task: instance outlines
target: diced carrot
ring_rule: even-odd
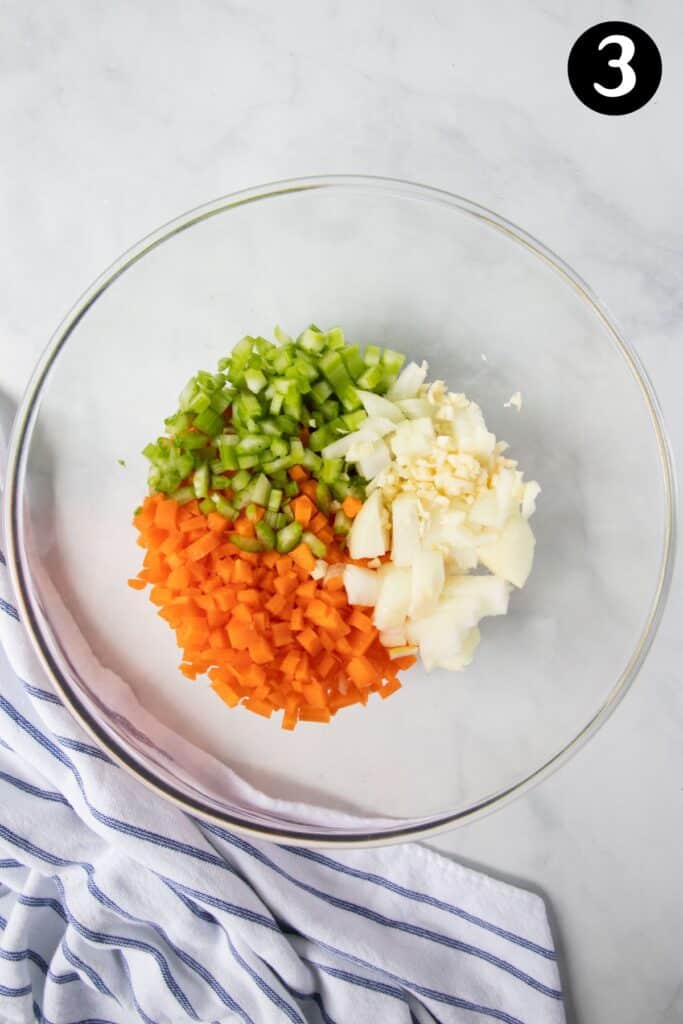
[[[228,523],[224,517],[216,513],[210,513],[207,517],[207,524],[210,530],[217,533],[223,533],[227,529]]]
[[[207,532],[201,538],[190,544],[186,550],[188,559],[192,561],[197,561],[203,558],[217,547],[220,543],[220,539],[215,533]]]
[[[303,481],[308,479],[308,475],[306,471],[303,467],[299,465],[295,465],[289,469],[289,475],[291,479],[298,482]]]
[[[295,519],[306,530],[315,512],[315,505],[306,494],[301,494],[292,501],[291,504]]]
[[[145,588],[146,584],[145,580],[137,578],[130,578],[127,582],[129,587],[135,590],[141,590]]]
[[[312,706],[304,705],[299,710],[299,716],[302,721],[329,723],[331,716],[330,711],[326,708],[310,707]]]
[[[307,544],[302,543],[292,551],[291,556],[295,563],[306,572],[310,572],[314,569],[316,562],[315,557]]]
[[[355,518],[361,508],[363,503],[357,498],[349,494],[344,500],[342,504],[342,508],[345,514],[351,519]]]
[[[185,565],[182,564],[172,570],[167,579],[167,584],[171,589],[181,591],[188,587],[191,579],[189,571]]]

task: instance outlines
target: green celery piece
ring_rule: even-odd
[[[152,465],[149,470],[147,480],[149,487],[153,490],[161,480],[161,471],[156,465]]]
[[[262,472],[256,479],[251,488],[251,500],[258,505],[267,506],[268,500],[270,495],[271,487],[269,480]]]
[[[364,354],[364,361],[367,367],[374,366],[380,363],[382,358],[382,351],[377,345],[367,345]]]
[[[288,468],[290,464],[289,459],[289,455],[285,457],[276,458],[270,461],[261,463],[261,469],[269,475],[274,474],[281,470]]]
[[[328,424],[310,433],[308,444],[311,450],[315,452],[321,451],[329,444],[336,439],[336,436]]]
[[[188,414],[179,410],[173,416],[166,418],[164,422],[169,432],[175,434],[188,428],[191,422]]]
[[[258,519],[258,508],[256,504],[251,502],[247,505],[245,513],[247,518],[252,522],[256,522]]]
[[[273,368],[277,374],[284,374],[287,369],[292,363],[292,354],[294,350],[294,345],[285,345],[277,351],[272,361]]]
[[[327,551],[326,546],[322,541],[311,532],[305,531],[302,535],[302,542],[307,544],[315,557],[320,559],[325,557]]]
[[[224,468],[220,459],[212,459],[209,464],[210,471],[213,476],[222,474]]]
[[[231,486],[234,492],[240,492],[245,489],[252,479],[251,474],[246,470],[239,470],[231,479]]]
[[[305,452],[302,442],[297,438],[293,438],[290,444],[290,465],[299,465],[303,463]]]
[[[203,391],[197,391],[188,404],[187,411],[193,412],[198,414],[204,412],[210,408],[211,400],[208,394]]]
[[[230,541],[241,550],[252,553],[257,553],[263,550],[261,542],[256,538],[250,537],[246,537],[236,534],[232,534],[230,537]]]
[[[270,447],[273,457],[279,457],[287,455],[289,452],[289,444],[281,437],[277,437],[272,440]]]
[[[319,409],[332,393],[332,389],[330,385],[326,380],[320,379],[313,384],[311,390],[311,398],[313,405]]]
[[[289,479],[285,469],[280,469],[280,470],[270,473],[270,479],[272,484],[279,488],[283,489]]]
[[[220,459],[220,463],[223,470],[238,470],[238,462],[235,447],[224,445],[219,445]]]
[[[375,364],[366,368],[362,374],[357,378],[357,385],[364,390],[373,391],[382,383],[384,376],[384,371],[380,365]]]
[[[272,443],[269,437],[262,435],[254,435],[248,434],[240,439],[235,449],[238,456],[242,455],[255,454],[270,449]]]
[[[276,537],[273,527],[264,519],[256,523],[255,528],[256,534],[258,539],[266,550],[271,550],[275,547]]]
[[[268,511],[278,512],[282,502],[284,492],[280,489],[273,488],[270,493],[267,504]]]
[[[332,485],[340,478],[344,465],[344,460],[340,458],[327,459],[323,458],[322,465],[319,475],[321,481],[325,484]]]
[[[346,514],[343,509],[339,509],[335,515],[333,527],[334,533],[343,535],[347,535],[350,531],[352,525],[352,521]]]
[[[183,389],[179,397],[179,403],[180,411],[185,412],[189,410],[190,404],[197,391],[197,385],[196,378],[192,377],[187,383]]]
[[[244,374],[245,382],[250,391],[254,394],[258,394],[267,384],[267,380],[263,372],[259,369],[247,369]]]
[[[239,468],[245,470],[254,468],[258,466],[260,462],[259,458],[257,454],[246,454],[242,455],[238,455],[237,458]]]
[[[291,520],[283,513],[271,511],[267,511],[264,517],[264,521],[275,530],[278,530],[287,525]]]
[[[265,434],[272,437],[279,438],[281,433],[274,419],[266,418],[260,421],[260,430]]]
[[[212,494],[213,501],[216,507],[216,511],[225,518],[230,520],[234,519],[235,511],[230,502],[221,494]]]
[[[330,490],[326,483],[321,480],[317,483],[316,490],[316,503],[320,511],[325,515],[329,514],[331,503],[331,495]]]
[[[195,499],[194,489],[191,487],[184,487],[177,490],[173,496],[176,502],[181,505],[186,504]]]
[[[280,412],[282,408],[284,397],[281,393],[276,393],[273,397],[270,403],[269,410],[272,416],[277,416]]]
[[[301,539],[303,531],[300,523],[294,521],[278,531],[276,538],[276,545],[278,553],[285,554],[294,549],[299,543]]]
[[[185,479],[193,470],[195,466],[195,461],[192,455],[188,453],[184,453],[175,457],[172,461],[172,468],[178,475],[181,480]]]
[[[346,344],[343,331],[341,328],[336,327],[329,330],[325,335],[327,347],[333,350],[338,350],[343,349]]]
[[[343,501],[350,493],[350,487],[348,481],[341,478],[330,482],[330,487],[335,498],[339,501]]]
[[[302,461],[302,465],[308,470],[315,475],[319,472],[322,464],[322,459],[311,450],[309,448],[305,449]]]
[[[206,445],[206,437],[197,432],[183,431],[177,435],[176,440],[183,449],[190,450],[200,449]]]
[[[193,486],[196,498],[206,498],[208,494],[209,472],[208,464],[204,463],[195,470],[193,478]]]
[[[347,428],[348,432],[353,432],[359,429],[362,423],[367,417],[367,413],[362,409],[353,412],[344,414],[342,418]]]
[[[297,338],[297,344],[306,351],[317,354],[323,352],[326,346],[326,339],[325,335],[318,331],[308,328]]]
[[[249,418],[261,418],[263,414],[261,405],[257,397],[251,393],[241,393],[238,399],[240,410],[240,416],[245,420]]]
[[[217,414],[222,415],[230,405],[235,394],[235,391],[224,389],[226,390],[219,390],[214,392],[211,398],[211,407]]]
[[[288,480],[284,487],[284,491],[286,496],[290,498],[296,496],[299,492],[299,488],[297,482],[293,480]]]
[[[293,339],[278,325],[276,325],[273,332],[276,339],[280,345],[289,345],[293,344]]]
[[[220,358],[218,362],[218,367],[220,372],[225,372],[229,371],[232,361],[231,356],[226,356]]]
[[[320,410],[325,420],[330,421],[338,417],[340,412],[340,406],[338,402],[333,399],[327,399],[322,405]]]
[[[225,490],[231,487],[231,478],[224,475],[216,474],[218,475],[212,475],[211,480],[211,488],[219,491],[221,490]]]
[[[281,414],[276,417],[276,422],[282,434],[289,435],[298,435],[299,431],[299,424],[297,419],[285,414]]]
[[[212,437],[216,436],[222,431],[224,424],[222,417],[215,412],[209,407],[202,412],[196,417],[194,425],[199,430]]]
[[[267,339],[261,336],[257,336],[255,340],[255,344],[254,346],[258,354],[262,357],[267,357],[271,352],[276,350],[276,346]]]
[[[291,388],[284,397],[283,407],[285,414],[297,421],[301,420],[303,411],[300,390]]]
[[[143,449],[141,454],[152,463],[155,464],[161,459],[161,450],[159,446],[150,442]]]
[[[401,369],[405,361],[405,355],[394,350],[389,349],[385,349],[382,356],[382,365],[389,374],[397,375]]]
[[[352,345],[340,350],[345,365],[350,375],[354,381],[362,374],[365,369],[365,364],[358,345]]]
[[[216,507],[214,502],[211,498],[207,497],[201,501],[199,507],[201,512],[205,515],[216,511]]]

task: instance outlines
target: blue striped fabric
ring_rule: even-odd
[[[179,1024],[184,1021],[315,1024],[411,1024],[499,1022],[506,1024],[561,1024],[565,1020],[556,958],[544,904],[537,896],[474,873],[415,845],[335,854],[265,844],[190,817],[143,789],[82,733],[30,656],[0,555],[0,866],[0,1008],[0,1019],[58,1024]]]

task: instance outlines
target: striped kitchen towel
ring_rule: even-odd
[[[140,785],[91,742],[60,701],[31,652],[11,593],[4,560],[0,555],[0,1020],[5,1023],[38,1021],[47,1024],[173,1024],[192,1021],[268,1024],[287,1021],[332,1024],[429,1024],[433,1022],[555,1024],[565,1021],[557,962],[544,904],[540,897],[466,869],[416,844],[333,854],[271,845],[193,819]]]

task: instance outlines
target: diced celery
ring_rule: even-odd
[[[340,405],[335,399],[327,399],[323,404],[320,409],[324,419],[328,421],[333,420],[339,416],[340,410]]]
[[[186,504],[195,498],[194,488],[190,487],[184,487],[175,492],[173,497],[176,502],[181,505]]]
[[[291,442],[290,447],[290,453],[289,457],[290,461],[290,465],[299,465],[303,463],[305,452],[304,446],[298,438],[294,438]]]
[[[257,454],[246,454],[237,456],[238,465],[240,469],[249,469],[258,466],[260,461]]]
[[[280,470],[288,468],[290,464],[289,459],[289,455],[285,457],[281,457],[265,462],[261,462],[261,467],[266,474],[270,475],[276,473]]]
[[[290,498],[296,496],[299,492],[299,488],[297,482],[293,480],[288,480],[284,487],[284,491],[286,496]]]
[[[207,497],[201,501],[199,507],[201,512],[205,515],[216,511],[216,507],[214,501],[210,498]]]
[[[299,429],[299,424],[297,419],[287,415],[283,414],[276,417],[276,423],[282,434],[291,435],[298,435]]]
[[[405,362],[405,355],[390,349],[385,349],[382,355],[382,364],[387,372],[393,375],[397,375]]]
[[[210,408],[207,408],[196,417],[194,425],[199,430],[212,437],[220,433],[223,428],[224,424],[223,418]]]
[[[256,534],[258,539],[266,550],[272,550],[275,546],[276,536],[273,528],[265,519],[256,523],[255,528]]]
[[[323,483],[331,485],[337,481],[343,471],[344,461],[342,458],[335,458],[331,459],[323,459],[320,474],[320,479]]]
[[[206,498],[208,493],[209,475],[209,470],[208,466],[205,462],[195,470],[193,478],[193,486],[196,498]]]
[[[277,512],[280,508],[283,497],[283,490],[273,488],[270,493],[267,504],[267,510]]]
[[[366,367],[358,345],[350,345],[341,350],[342,358],[347,369],[353,380],[356,380]]]
[[[362,408],[353,412],[344,414],[342,418],[346,427],[349,432],[353,432],[359,429],[362,423],[367,417],[367,413]]]
[[[314,474],[318,473],[322,464],[322,458],[309,449],[305,449],[301,463],[309,471]]]
[[[374,391],[377,386],[383,381],[384,371],[380,365],[373,365],[366,368],[362,374],[357,378],[357,385],[364,390]]]
[[[210,408],[211,401],[209,395],[203,391],[197,391],[192,399],[188,402],[188,411],[200,414]]]
[[[329,444],[336,439],[334,434],[330,429],[328,424],[312,432],[309,438],[309,447],[315,452],[321,451]]]
[[[330,490],[326,483],[319,481],[316,487],[316,503],[320,511],[325,515],[329,514],[331,502],[331,495]]]
[[[275,337],[280,345],[292,344],[293,340],[282,328],[276,325],[274,329],[274,333]]]
[[[223,470],[234,470],[238,469],[238,460],[235,447],[225,445],[221,445],[219,449],[220,455],[220,463]]]
[[[270,495],[271,487],[269,480],[264,474],[260,474],[255,481],[251,489],[251,497],[252,501],[261,506],[266,506]]]
[[[252,537],[244,537],[238,534],[232,534],[230,537],[230,541],[241,550],[247,552],[256,553],[262,551],[263,549],[261,542],[256,538]]]
[[[281,437],[273,439],[270,446],[270,451],[275,458],[287,455],[289,452],[289,444]]]
[[[316,558],[323,558],[325,555],[327,550],[325,544],[311,532],[307,531],[302,534],[302,542],[307,544]]]
[[[317,354],[322,352],[326,345],[326,337],[318,331],[308,328],[298,337],[297,342],[302,348],[309,352],[312,352]]]
[[[241,492],[250,482],[252,477],[250,473],[245,470],[239,470],[231,479],[231,486],[234,492]]]
[[[340,509],[336,512],[333,526],[333,530],[337,534],[345,535],[349,533],[352,525],[352,521],[341,508]]]
[[[213,501],[216,507],[216,511],[225,518],[232,520],[235,515],[235,510],[229,501],[222,494],[212,494]]]
[[[367,345],[364,354],[364,359],[366,366],[373,366],[379,364],[381,361],[382,355],[382,351],[377,345]]]
[[[254,394],[258,394],[267,384],[267,380],[263,372],[257,369],[247,369],[244,374],[245,382],[250,391]]]
[[[232,481],[230,477],[223,475],[212,475],[211,480],[211,488],[217,490],[225,490],[231,487]]]
[[[161,450],[159,446],[150,442],[142,449],[142,455],[152,463],[156,463],[159,459],[161,455]]]
[[[282,554],[287,553],[297,546],[301,539],[303,530],[300,523],[293,521],[278,531],[276,539],[276,543],[277,551]]]
[[[238,456],[242,455],[258,453],[269,449],[272,443],[268,437],[264,435],[246,435],[239,440],[236,449]]]
[[[315,407],[320,407],[329,398],[332,393],[331,387],[327,381],[320,379],[311,387],[311,399]]]
[[[181,432],[177,435],[176,440],[184,449],[193,450],[201,448],[205,446],[207,442],[206,437],[197,432],[188,431]]]
[[[247,505],[245,514],[248,519],[253,522],[257,522],[259,518],[258,508],[256,504],[251,502]]]
[[[326,341],[327,347],[333,350],[343,348],[345,344],[345,340],[343,330],[337,327],[329,330],[326,334]]]
[[[330,483],[331,490],[335,498],[339,501],[343,501],[350,493],[349,482],[341,478]]]

